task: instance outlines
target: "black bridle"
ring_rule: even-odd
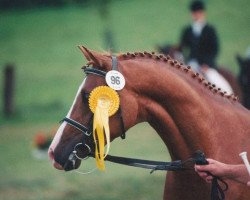
[[[142,168],[151,169],[151,173],[158,170],[166,171],[170,171],[193,170],[193,167],[189,166],[194,164],[201,165],[206,165],[209,163],[206,159],[205,155],[202,151],[198,150],[192,157],[184,161],[179,160],[171,162],[166,162],[147,160],[138,159],[122,157],[109,155],[106,156],[104,160],[124,165]],[[90,127],[88,128],[80,123],[66,116],[62,121],[74,127],[83,133],[83,143],[77,143],[74,148],[68,159],[72,164],[75,170],[75,163],[77,159],[81,160],[85,160],[89,157],[95,157],[95,153],[91,145],[86,144],[86,137],[92,137],[93,132],[92,129],[92,123],[90,123]],[[224,200],[225,198],[224,192],[228,189],[227,183],[218,177],[206,172],[213,177],[211,193],[211,200]],[[83,68],[83,69],[87,76],[89,74],[93,74],[98,76],[105,77],[107,72],[95,68],[87,67],[89,66]],[[124,122],[122,116],[121,105],[118,110],[118,113],[120,117],[121,123],[121,127],[122,131],[121,138],[125,140],[125,133]],[[81,146],[87,149],[88,153],[84,157],[80,157],[77,153],[77,148]],[[118,70],[117,61],[116,57],[112,56],[112,70]],[[223,190],[219,184],[218,185],[218,180],[224,184],[224,188]]]
[[[76,128],[84,133],[84,135],[90,136],[90,135],[92,132],[92,128],[88,128],[80,123],[68,117],[65,117],[61,122],[65,121],[66,122],[72,126]],[[83,69],[86,75],[91,74],[92,74],[106,78],[105,77],[107,72],[95,68],[87,67],[83,67]],[[126,136],[125,133],[126,132],[125,129],[122,115],[121,106],[120,106],[118,110],[118,114],[121,122],[121,131],[122,129],[121,138],[124,139],[125,139]],[[114,56],[112,56],[112,70],[118,70],[117,63],[117,58]]]

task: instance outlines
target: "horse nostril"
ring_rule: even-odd
[[[58,163],[54,160],[54,150],[51,148],[49,148],[48,153],[49,159],[52,161],[53,165],[56,169],[63,170],[63,167]]]
[[[49,148],[48,153],[49,158],[52,162],[54,159],[54,152],[52,148]]]

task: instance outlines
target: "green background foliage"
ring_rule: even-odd
[[[158,172],[152,175],[147,171],[109,164],[107,172],[103,174],[98,172],[85,176],[80,176],[75,173],[65,173],[54,170],[47,160],[37,160],[32,157],[32,139],[38,131],[50,132],[60,119],[65,116],[71,105],[78,87],[83,79],[84,75],[80,69],[86,62],[81,53],[76,46],[82,44],[97,51],[109,51],[104,41],[104,31],[108,29],[112,31],[115,44],[114,52],[139,51],[156,51],[156,45],[170,43],[177,44],[183,26],[190,22],[190,16],[187,8],[190,1],[186,0],[164,0],[148,1],[144,0],[128,1],[117,0],[109,2],[109,18],[104,21],[104,16],[100,14],[101,5],[97,2],[92,4],[19,10],[1,11],[0,16],[0,72],[2,73],[6,63],[13,63],[16,67],[15,103],[16,111],[14,116],[6,119],[3,114],[2,99],[0,97],[0,150],[1,154],[0,165],[0,199],[161,199],[164,185],[165,172]],[[250,43],[250,12],[250,5],[248,0],[229,0],[225,1],[207,0],[208,16],[208,21],[216,27],[219,35],[221,48],[218,63],[228,67],[237,75],[238,67],[235,58],[236,53],[243,54]],[[111,146],[111,153],[116,154],[163,160],[170,160],[167,150],[155,132],[146,124],[142,124],[129,131],[127,140],[123,141],[116,139]],[[1,73],[0,88],[0,94],[3,94],[3,78]],[[86,166],[94,166],[91,160]]]

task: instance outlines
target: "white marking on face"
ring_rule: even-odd
[[[53,140],[49,148],[50,149],[53,151],[54,151],[60,140],[63,132],[65,128],[67,123],[65,122],[63,122],[60,126],[54,138],[53,139]],[[76,102],[77,98],[79,95],[85,83],[86,77],[80,86],[76,95],[73,103],[66,117],[69,118],[71,117],[71,114]]]

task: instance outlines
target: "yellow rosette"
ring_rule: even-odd
[[[99,86],[94,89],[90,94],[89,100],[89,104],[90,110],[94,113],[93,130],[93,134],[95,145],[95,152],[96,164],[98,169],[104,171],[105,169],[104,159],[108,153],[109,152],[110,144],[110,138],[109,121],[109,117],[116,113],[119,108],[119,96],[117,92],[111,88],[107,86]],[[105,138],[107,144],[106,153],[104,147],[105,145]]]

